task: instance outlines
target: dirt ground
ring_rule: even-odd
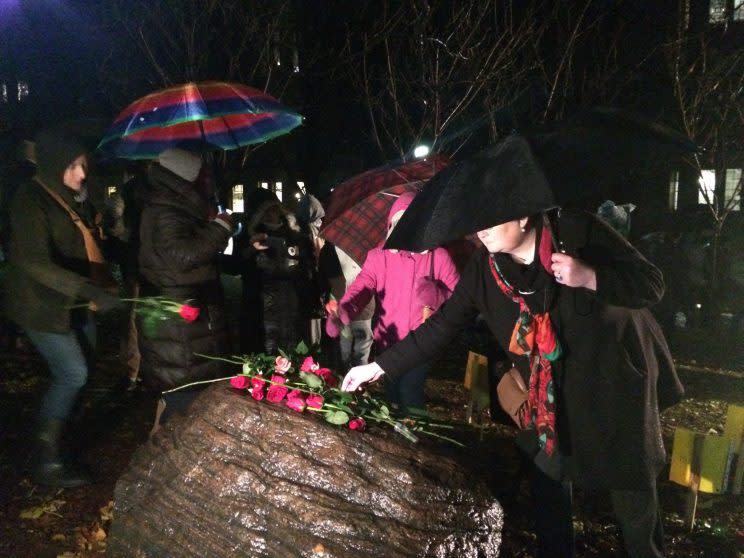
[[[78,417],[75,439],[84,452],[98,480],[91,486],[58,491],[33,485],[24,474],[29,460],[31,422],[38,398],[48,379],[40,359],[31,350],[12,346],[1,349],[0,407],[0,557],[71,557],[105,556],[114,485],[136,447],[146,439],[152,423],[156,397],[142,392],[129,393],[122,389],[123,370],[117,361],[117,341],[111,322],[102,323],[98,366],[91,376]],[[531,529],[529,492],[520,472],[518,456],[512,445],[513,428],[491,422],[485,410],[476,417],[481,426],[464,426],[468,393],[461,387],[467,349],[461,340],[436,364],[427,387],[431,412],[462,425],[459,435],[469,441],[469,450],[491,463],[497,496],[507,511],[502,556],[518,558],[532,556],[534,539]],[[703,341],[701,332],[688,331],[673,335],[671,341],[687,391],[686,399],[663,415],[664,436],[669,451],[674,428],[681,425],[702,432],[721,432],[728,403],[744,404],[744,366],[737,352],[716,338]],[[688,533],[683,524],[685,489],[666,481],[667,471],[661,475],[660,488],[668,557],[744,558],[744,498],[735,496],[703,497],[694,530]],[[576,524],[578,556],[596,557],[623,556],[606,495],[576,491]]]

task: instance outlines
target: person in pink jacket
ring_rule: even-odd
[[[375,349],[378,353],[401,340],[411,331],[415,329],[450,296],[459,279],[459,274],[453,261],[446,249],[440,248],[422,253],[384,249],[380,247],[370,250],[359,274],[336,307],[332,305],[328,308],[332,317],[326,321],[326,329],[329,337],[336,337],[341,327],[350,324],[374,296],[377,306],[377,317],[373,333]],[[396,382],[386,384],[386,393],[390,402],[409,409],[425,409],[424,383],[430,367],[428,363],[409,371]],[[414,198],[416,193],[407,193],[400,196],[392,206],[387,217],[388,236]]]

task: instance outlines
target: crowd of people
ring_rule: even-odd
[[[169,148],[138,172],[98,214],[86,189],[87,152],[71,135],[53,130],[39,134],[36,144],[36,175],[20,187],[11,205],[7,255],[10,264],[5,310],[45,360],[52,378],[38,411],[31,478],[37,483],[60,487],[77,487],[92,480],[83,463],[64,454],[64,433],[94,360],[96,312],[123,310],[121,355],[129,384],[163,392],[186,383],[218,377],[220,363],[200,356],[232,354],[220,273],[240,275],[242,287],[237,351],[274,354],[303,340],[312,345],[335,339],[347,373],[342,388],[351,391],[382,378],[391,404],[405,412],[426,409],[424,385],[433,358],[458,332],[480,319],[486,323],[505,358],[528,386],[516,441],[530,463],[539,556],[570,556],[574,554],[571,485],[608,490],[631,557],[662,556],[664,548],[655,480],[665,460],[658,411],[678,400],[682,393],[666,343],[648,308],[661,299],[665,286],[660,272],[603,219],[585,212],[563,212],[557,222],[545,217],[554,206],[550,191],[523,192],[519,183],[483,201],[488,220],[473,221],[481,245],[460,273],[446,248],[415,252],[377,247],[360,263],[321,237],[323,205],[308,194],[293,213],[271,192],[259,188],[245,196],[246,214],[241,229],[231,213],[217,211],[213,202],[214,180],[200,154]],[[153,330],[121,298],[162,297],[195,305],[200,312],[194,321],[166,320]],[[159,407],[156,427],[175,412],[184,411],[198,392],[185,390],[166,395]],[[416,195],[406,193],[395,200],[386,219],[389,236]],[[120,265],[122,281],[118,286],[108,269],[106,255]],[[556,250],[557,230],[577,244]],[[223,253],[234,235],[233,254]]]

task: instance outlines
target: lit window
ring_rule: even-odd
[[[17,84],[17,99],[20,103],[29,95],[30,91],[28,83],[24,81],[19,81]]]
[[[303,181],[298,181],[296,182],[298,189],[302,195],[305,195],[307,192],[305,186],[305,182]]]
[[[698,180],[699,187],[698,192],[698,204],[706,204],[713,203],[715,192],[715,170],[702,170],[701,175]]]
[[[268,190],[269,188],[269,183],[267,182],[259,182],[259,186],[260,188]]]
[[[107,194],[107,197],[110,197],[116,194],[117,192],[117,187],[115,186],[108,186],[106,190]]]
[[[679,171],[673,171],[670,180],[669,191],[668,206],[670,210],[676,211],[678,207],[679,181]]]
[[[282,182],[275,182],[274,187],[274,191],[276,195],[280,202],[283,201],[283,193]]]
[[[741,204],[741,187],[742,169],[727,169],[726,172],[725,195],[725,201],[726,207],[734,211],[739,211]]]
[[[232,201],[231,205],[234,212],[244,212],[244,192],[242,184],[235,184],[232,189]]]
[[[744,21],[744,0],[735,0],[734,4],[733,15],[733,21]]]

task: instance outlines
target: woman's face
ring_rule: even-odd
[[[63,181],[64,185],[75,191],[80,191],[82,187],[87,174],[87,158],[85,155],[81,155],[70,163],[63,173]]]
[[[527,233],[521,229],[526,224],[527,218],[518,220],[514,220],[482,230],[477,232],[477,236],[490,253],[506,253],[511,254],[521,247],[527,237]]]

